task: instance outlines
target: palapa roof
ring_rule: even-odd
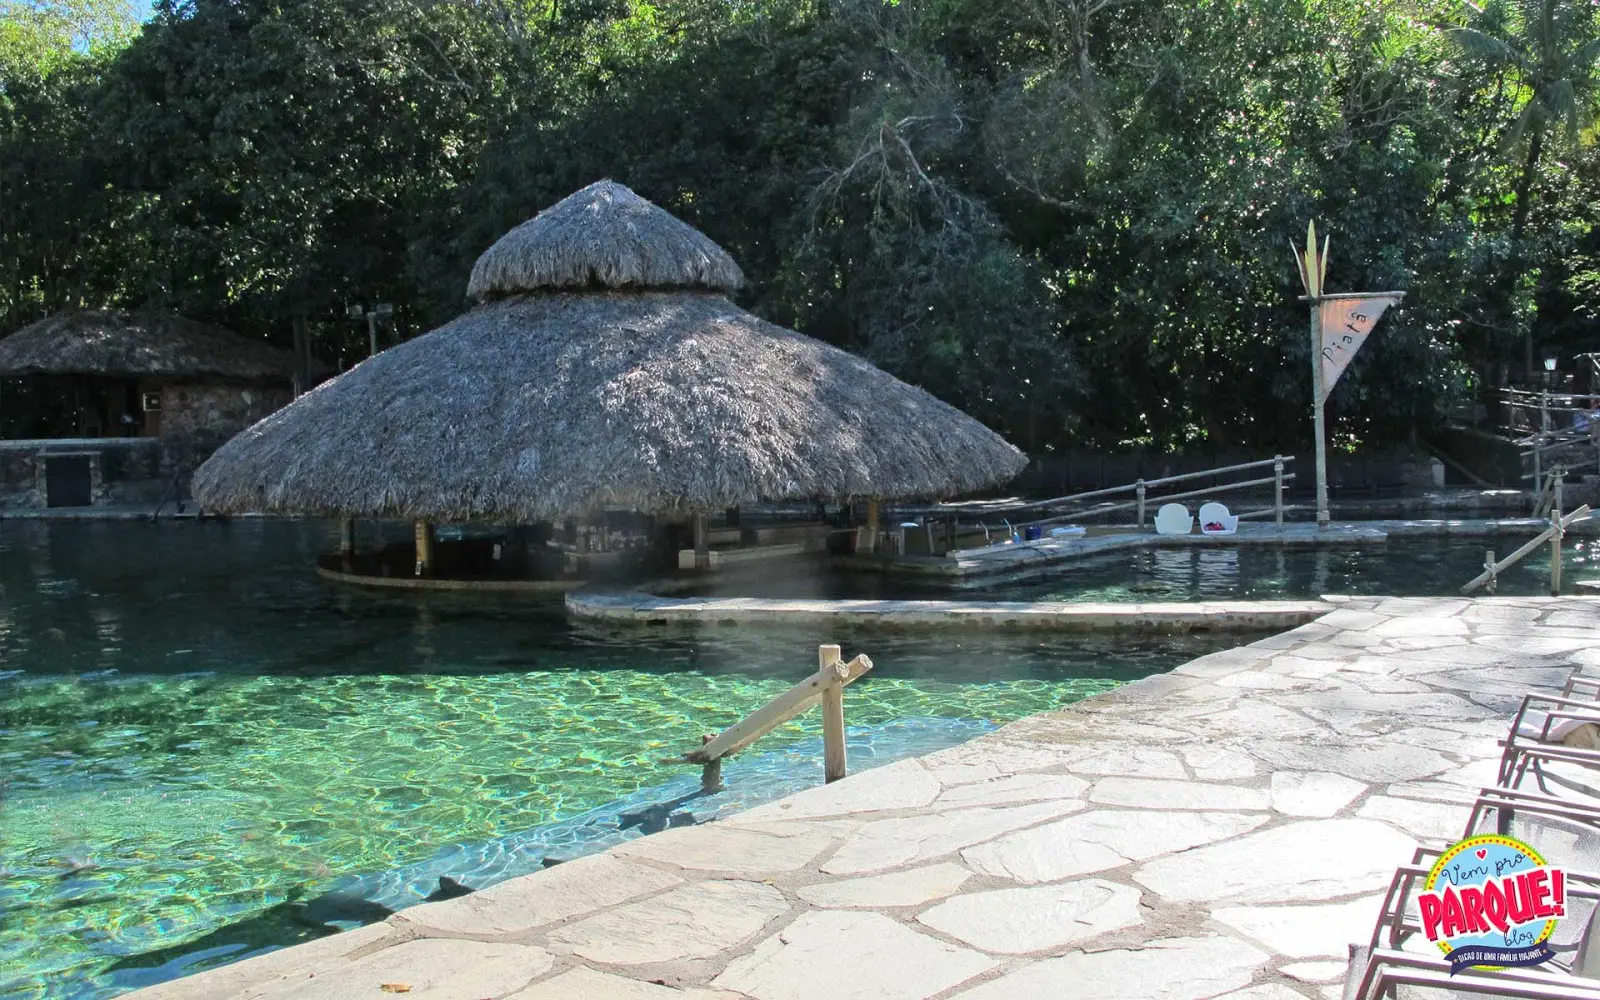
[[[210,511],[522,523],[558,519],[615,504],[653,513],[719,509],[756,500],[936,496],[972,491],[1011,479],[1027,462],[1020,452],[974,419],[848,353],[740,310],[724,293],[743,281],[736,264],[704,235],[620,185],[605,180],[583,189],[503,237],[477,262],[470,290],[485,303],[430,333],[379,353],[240,434],[215,453],[194,475],[193,494]]]
[[[91,310],[58,314],[28,326],[0,340],[0,376],[37,375],[90,375],[129,378],[188,378],[203,377],[250,382],[291,380],[296,367],[293,354],[212,326],[170,314]]]

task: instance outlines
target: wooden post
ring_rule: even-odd
[[[685,756],[686,761],[703,764],[712,759],[738,752],[821,700],[825,688],[839,679],[838,668],[827,672],[819,671],[788,690],[720,734],[710,743]],[[862,654],[839,666],[844,670],[842,683],[846,685],[873,669],[870,658]]]
[[[366,313],[369,330],[369,357],[375,355],[379,352],[378,337],[377,312],[370,311]]]
[[[1548,422],[1548,414],[1545,394],[1541,391],[1540,413],[1541,417],[1540,426],[1534,436],[1533,459],[1533,477],[1536,491],[1542,495],[1544,485],[1542,474],[1542,451],[1544,430]]]
[[[695,555],[695,568],[702,571],[710,569],[709,525],[707,516],[702,512],[696,512],[693,516],[693,544]]]
[[[1497,571],[1495,554],[1493,549],[1488,549],[1485,555],[1485,568],[1487,579],[1486,588],[1491,595],[1495,592],[1497,583]]]
[[[353,556],[355,549],[355,522],[353,518],[343,518],[340,523],[340,555],[346,558]]]
[[[721,772],[722,758],[718,757],[706,763],[703,767],[702,773],[701,790],[703,794],[712,794],[722,789]],[[708,744],[715,738],[712,734],[702,735],[702,745]]]
[[[1557,500],[1551,512],[1552,533],[1551,538],[1551,558],[1550,591],[1552,596],[1560,596],[1562,571],[1562,543],[1564,531],[1560,501]],[[1559,491],[1559,478],[1557,478],[1557,490]]]
[[[868,552],[874,552],[878,550],[880,526],[879,504],[877,498],[867,500]]]
[[[1274,455],[1274,472],[1275,520],[1278,527],[1282,527],[1284,520],[1283,492],[1284,488],[1284,463],[1281,455]]]
[[[823,719],[823,736],[825,763],[825,784],[844,778],[847,771],[847,752],[843,711],[843,683],[848,671],[843,662],[841,648],[837,645],[820,645],[818,649],[819,673],[832,675],[823,688],[821,703]]]
[[[434,539],[432,526],[428,521],[417,520],[414,527],[415,549],[416,560],[415,567],[415,575],[421,577],[431,573],[434,562]]]
[[[1136,483],[1137,513],[1137,526],[1142,528],[1145,522],[1146,510],[1146,486],[1145,481],[1141,478]]]

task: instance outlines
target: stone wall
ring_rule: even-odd
[[[0,509],[39,508],[46,506],[45,460],[52,455],[87,455],[90,460],[91,499],[94,505],[155,502],[170,482],[161,476],[162,448],[159,440],[152,438],[101,438],[95,439],[20,440],[0,441]]]
[[[179,475],[185,480],[215,450],[242,430],[293,401],[290,388],[181,383],[161,386],[160,438],[163,446],[162,471],[166,476]]]

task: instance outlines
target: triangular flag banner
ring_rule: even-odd
[[[1319,303],[1321,335],[1321,403],[1326,401],[1336,383],[1388,307],[1400,301],[1404,293],[1387,293],[1378,295],[1325,298]]]

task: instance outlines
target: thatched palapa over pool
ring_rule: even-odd
[[[752,316],[729,300],[744,280],[736,263],[709,238],[621,185],[603,180],[574,194],[503,236],[476,262],[468,289],[481,305],[440,328],[374,356],[238,435],[206,463],[195,477],[195,495],[209,511],[531,524],[578,516],[610,504],[653,514],[718,510],[760,500],[942,497],[1009,481],[1027,464],[1021,452],[974,419],[848,353]]]

